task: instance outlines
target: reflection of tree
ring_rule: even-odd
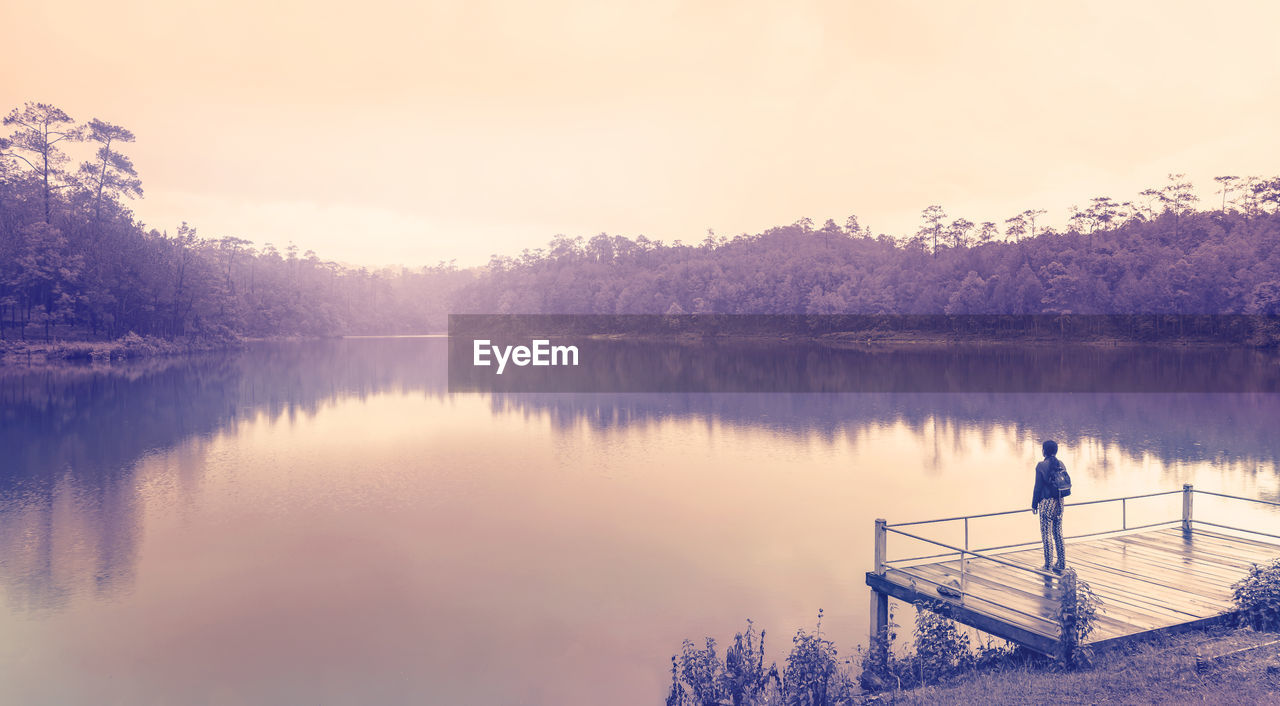
[[[472,354],[470,337],[451,338],[454,356],[460,361],[451,372],[454,390],[517,392],[960,392],[1280,392],[1280,369],[1273,354],[1250,349],[1219,347],[973,344],[929,345],[833,345],[808,339],[776,341],[729,339],[682,340],[677,338],[605,340],[569,336],[557,344],[574,343],[583,353],[577,367],[510,367],[500,378],[489,368],[465,364]],[[528,339],[499,340],[496,344],[527,343]]]
[[[390,393],[446,395],[446,344],[438,339],[373,339],[255,346],[240,354],[150,361],[124,367],[0,372],[0,579],[10,600],[26,608],[57,609],[80,587],[105,594],[130,587],[140,531],[141,499],[135,469],[142,456],[188,444],[192,453],[201,454],[201,440],[264,414],[270,420],[314,415],[322,406],[345,398]],[[1071,444],[1099,442],[1106,468],[1107,447],[1164,461],[1235,463],[1250,467],[1278,465],[1271,427],[1280,415],[1280,394],[1064,393],[933,392],[717,394],[687,393],[509,394],[490,396],[494,413],[533,412],[546,415],[555,431],[586,423],[598,429],[620,429],[672,419],[697,419],[749,428],[813,434],[826,440],[857,435],[874,425],[903,424],[937,445],[943,460],[964,438],[988,441],[1005,428],[1034,437],[1052,436]],[[962,359],[954,372],[1027,382],[1072,369],[1102,390],[1131,364],[1097,351],[1074,357],[1041,352],[993,351]],[[795,349],[760,343],[729,368],[697,367],[686,372],[694,382],[770,373],[792,382],[805,371],[836,379],[848,360],[806,348],[800,373]],[[652,373],[648,365],[684,365],[680,352],[655,355],[652,347],[627,342],[623,355],[599,361],[592,375],[641,376]],[[917,354],[882,356],[877,373],[917,384],[949,361],[922,349]],[[1152,365],[1157,375],[1199,375],[1214,359],[1177,351],[1138,362]],[[1218,360],[1220,375],[1260,375],[1250,352]],[[201,478],[176,478],[179,488],[196,488]]]
[[[1280,466],[1273,430],[1274,420],[1280,417],[1280,395],[1257,393],[1218,394],[1206,393],[1139,394],[1129,393],[1059,394],[945,393],[871,393],[859,394],[781,393],[759,394],[512,394],[493,397],[494,411],[537,411],[546,413],[556,428],[571,429],[583,421],[597,428],[607,429],[670,419],[705,417],[744,427],[762,427],[781,431],[817,433],[829,439],[841,433],[854,433],[870,425],[902,423],[932,444],[935,423],[950,424],[956,433],[972,430],[985,433],[1002,426],[1036,438],[1053,437],[1074,445],[1090,439],[1134,456],[1151,455],[1167,465],[1177,461]]]
[[[0,516],[0,578],[8,587],[9,599],[29,608],[58,608],[74,588],[87,579],[95,593],[107,593],[131,584],[141,511],[134,473],[138,459],[155,450],[169,450],[187,440],[203,438],[264,412],[272,419],[314,414],[324,403],[349,396],[363,397],[382,392],[408,390],[444,394],[444,347],[407,338],[256,346],[241,354],[143,361],[126,367],[45,369],[28,372],[8,368],[0,378]],[[183,478],[183,487],[200,480]]]

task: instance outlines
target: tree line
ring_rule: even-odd
[[[128,129],[96,118],[82,124],[57,107],[41,103],[28,103],[9,112],[2,122],[12,133],[0,139],[0,335],[113,338],[129,332],[166,337],[201,336],[217,337],[405,332],[442,328],[451,293],[476,274],[443,264],[434,267],[370,269],[340,265],[290,244],[282,250],[232,236],[207,237],[183,222],[172,232],[149,228],[134,217],[128,202],[143,195],[142,182],[125,150],[136,138]],[[88,147],[86,158],[73,169],[68,151],[78,145]]]
[[[920,229],[906,238],[874,233],[851,215],[843,226],[829,220],[817,227],[810,219],[728,239],[710,232],[699,244],[665,243],[600,234],[587,240],[558,235],[545,249],[527,250],[519,257],[494,257],[478,278],[464,286],[455,302],[464,313],[522,313],[681,314],[686,313],[875,314],[1280,314],[1280,179],[1218,177],[1222,206],[1200,211],[1190,182],[1174,174],[1165,187],[1143,191],[1133,202],[1097,197],[1086,208],[1074,208],[1064,230],[1043,226],[1043,209],[1027,209],[999,225],[948,218],[940,205],[924,209]]]
[[[806,218],[759,233],[726,238],[711,232],[694,244],[601,234],[588,238],[556,235],[546,247],[493,258],[484,266],[463,269],[450,264],[373,270],[322,260],[316,253],[223,235],[208,237],[184,222],[171,232],[148,227],[135,218],[128,203],[144,194],[141,180],[125,151],[136,137],[124,127],[95,118],[81,124],[52,104],[28,103],[3,118],[10,135],[0,138],[0,336],[115,337],[130,332],[168,337],[300,335],[442,331],[449,313],[529,313],[1054,314],[1069,313],[1280,314],[1280,178],[1221,176],[1215,179],[1221,200],[1201,209],[1192,184],[1180,174],[1123,202],[1103,195],[1071,210],[1065,228],[1047,227],[1044,209],[1027,209],[997,224],[950,217],[940,204],[924,209],[918,231],[897,237],[875,232],[851,215],[842,226],[830,219],[820,226]],[[76,144],[87,154],[74,169],[68,152]]]

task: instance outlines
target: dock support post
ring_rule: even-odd
[[[870,607],[871,618],[870,623],[871,643],[872,648],[888,649],[888,595],[872,589]],[[885,574],[887,527],[886,519],[875,519],[874,560],[875,573],[882,576]]]
[[[1193,484],[1183,484],[1183,491],[1182,520],[1182,529],[1185,534],[1190,534],[1192,525],[1193,501]]]
[[[871,614],[870,635],[870,645],[874,648],[887,648],[888,634],[888,595],[872,589],[870,609]],[[883,643],[877,642],[883,639]]]
[[[887,526],[886,520],[882,519],[875,519],[875,525],[874,548],[875,573],[879,575],[884,575],[885,571],[886,554]]]

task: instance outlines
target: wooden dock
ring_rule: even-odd
[[[1232,585],[1247,574],[1252,565],[1280,558],[1280,536],[1193,520],[1191,507],[1194,488],[1185,485],[1183,490],[1073,504],[1077,505],[1127,501],[1177,493],[1183,493],[1183,517],[1136,528],[1125,527],[1067,539],[1067,563],[1101,600],[1098,619],[1087,644],[1113,643],[1159,631],[1190,627],[1217,620],[1233,612]],[[879,519],[876,524],[876,571],[868,572],[865,580],[872,589],[872,631],[875,636],[887,623],[887,601],[890,597],[916,604],[928,601],[945,601],[951,618],[982,631],[1053,656],[1060,646],[1059,610],[1061,591],[1059,576],[1041,571],[1044,556],[1039,542],[980,550],[952,546],[900,528],[905,526],[964,521],[967,546],[969,520],[1026,510],[890,525]],[[950,553],[899,560],[887,559],[884,542],[890,532],[946,549]],[[1216,496],[1274,505],[1265,501],[1208,493]]]

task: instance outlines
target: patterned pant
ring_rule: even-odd
[[[1042,499],[1038,507],[1038,511],[1044,551],[1045,567],[1053,567],[1053,546],[1051,542],[1056,543],[1058,560],[1056,566],[1060,569],[1065,567],[1064,543],[1062,525],[1062,517],[1063,511],[1061,499],[1056,497]]]

